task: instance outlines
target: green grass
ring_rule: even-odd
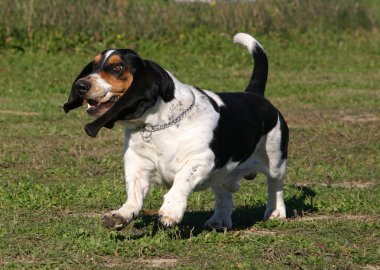
[[[27,268],[44,269],[130,269],[168,267],[176,269],[359,269],[368,267],[380,267],[379,181],[380,177],[380,98],[379,91],[380,79],[378,65],[380,61],[379,36],[375,33],[362,32],[327,36],[306,34],[290,40],[276,35],[263,35],[256,36],[268,51],[270,72],[266,95],[282,111],[290,126],[290,154],[285,198],[289,217],[287,221],[261,221],[266,201],[266,186],[262,175],[254,181],[243,181],[241,191],[235,194],[234,230],[223,233],[202,231],[203,222],[212,214],[213,198],[210,192],[192,193],[183,223],[175,228],[163,229],[158,222],[156,214],[166,190],[161,187],[154,187],[149,194],[142,215],[121,232],[111,232],[101,226],[99,217],[102,212],[119,207],[125,200],[122,160],[123,132],[121,127],[101,131],[97,140],[85,136],[83,127],[90,119],[82,108],[64,115],[62,107],[68,96],[72,81],[84,65],[96,55],[98,51],[80,50],[76,53],[59,52],[52,54],[41,52],[6,50],[1,53],[0,75],[0,268],[13,269]],[[244,48],[232,44],[231,37],[216,33],[199,33],[195,31],[175,42],[154,42],[147,39],[136,40],[132,45],[143,57],[152,59],[171,71],[182,81],[217,91],[241,91],[247,83],[252,69],[252,60]]]

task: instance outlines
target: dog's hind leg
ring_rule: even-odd
[[[284,180],[286,172],[287,156],[288,131],[286,124],[280,116],[278,122],[278,123],[267,135],[265,147],[265,151],[267,156],[267,161],[265,173],[267,177],[268,191],[268,201],[264,216],[264,220],[275,218],[286,218],[286,210],[283,196]]]
[[[278,218],[286,218],[286,210],[284,201],[283,196],[283,192],[284,182],[282,177],[274,178],[269,176],[267,177],[268,191],[268,200],[264,216],[264,220]]]
[[[215,207],[214,214],[206,221],[205,225],[205,229],[210,229],[223,230],[224,228],[231,229],[232,225],[232,221],[231,217],[233,209],[233,202],[232,193],[229,191],[222,185],[218,183],[212,186],[213,191],[215,196]]]

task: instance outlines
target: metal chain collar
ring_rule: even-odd
[[[194,93],[190,90],[193,99],[192,102],[189,107],[178,116],[176,118],[169,122],[163,124],[153,125],[146,123],[136,128],[135,131],[139,131],[142,137],[142,138],[145,142],[149,142],[151,138],[153,132],[156,132],[170,127],[178,123],[189,114],[189,113],[193,108],[195,104],[195,98],[196,100]]]

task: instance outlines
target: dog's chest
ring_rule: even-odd
[[[201,160],[204,158],[209,157],[211,152],[210,145],[212,130],[205,131],[198,126],[197,128],[191,128],[178,126],[167,130],[162,130],[153,134],[148,142],[143,140],[141,134],[137,133],[130,137],[129,149],[135,152],[141,160],[141,162],[147,162],[148,166],[152,166],[152,177],[151,181],[158,184],[163,184],[171,186],[178,172],[188,164],[197,160]]]
[[[187,134],[180,130],[173,129],[169,131],[169,130],[160,131],[160,133],[153,133],[149,141],[147,142],[143,140],[140,134],[131,137],[130,148],[132,150],[141,158],[142,162],[147,162],[153,164],[153,182],[162,183],[171,185],[175,176],[178,172],[195,153],[204,151],[204,146],[199,145],[196,141],[191,142],[189,133]]]
[[[187,164],[208,161],[213,154],[210,147],[210,144],[213,138],[213,132],[220,116],[211,105],[206,96],[196,92],[197,101],[190,113],[176,124],[169,127],[150,134],[149,140],[144,140],[141,133],[133,133],[126,137],[129,141],[129,147],[143,160],[149,160],[153,165],[153,177],[152,181],[157,183],[172,184],[176,176]],[[174,113],[170,112],[169,114],[178,115],[178,112]]]

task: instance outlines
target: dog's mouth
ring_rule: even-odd
[[[87,113],[92,116],[98,117],[103,114],[110,108],[111,108],[118,99],[119,97],[115,95],[108,95],[107,93],[107,95],[99,99],[100,98],[94,99],[86,99],[88,107],[87,109]]]

